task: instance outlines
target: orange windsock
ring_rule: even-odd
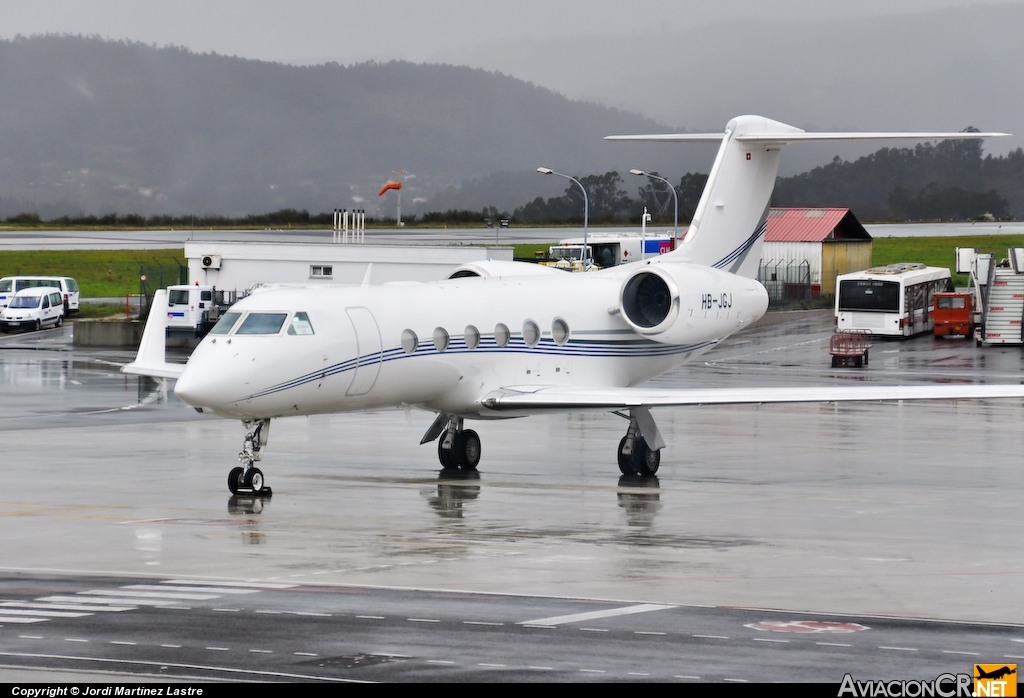
[[[398,181],[390,181],[385,184],[381,189],[378,194],[378,196],[382,196],[386,192],[390,190],[400,190],[402,187],[402,183]]]

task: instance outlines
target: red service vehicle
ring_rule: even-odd
[[[973,336],[974,326],[973,322],[974,314],[974,295],[970,293],[958,293],[949,292],[934,294],[934,306],[933,310],[934,324],[933,334],[937,337],[951,335]]]

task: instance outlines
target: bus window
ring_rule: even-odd
[[[839,310],[854,311],[867,311],[898,312],[900,296],[899,283],[895,282],[871,280],[852,280],[841,282],[839,293]]]

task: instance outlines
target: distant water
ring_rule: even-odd
[[[932,223],[910,224],[864,224],[865,229],[875,238],[900,237],[940,237],[990,235],[1019,235],[1024,237],[1024,223],[1020,222],[1001,223],[995,222],[984,222],[982,223]]]

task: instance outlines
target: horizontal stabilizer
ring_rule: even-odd
[[[600,409],[607,410],[640,407],[817,402],[884,401],[948,399],[1024,398],[1024,385],[948,384],[907,386],[854,386],[783,388],[689,389],[670,390],[642,388],[571,388],[551,386],[511,386],[494,391],[481,398],[480,404],[489,410],[534,412]]]
[[[135,361],[120,368],[122,373],[163,378],[178,378],[183,371],[186,365],[167,363],[165,358],[167,309],[167,289],[160,289],[154,293],[149,316]]]

